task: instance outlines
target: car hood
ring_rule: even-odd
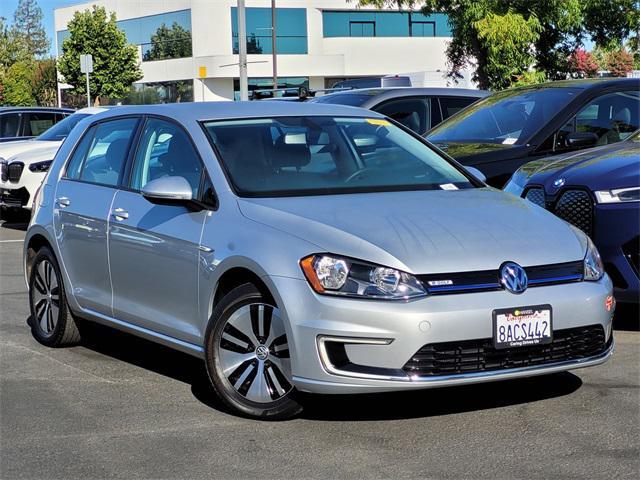
[[[44,147],[49,147],[54,146],[58,148],[62,142],[60,141],[23,140],[22,140],[20,141],[13,141],[0,144],[0,157],[6,160],[24,152],[40,149]]]
[[[53,160],[59,148],[61,142],[37,142],[47,145],[40,145],[36,148],[23,151],[7,159],[9,163],[16,161],[22,162],[26,165],[42,161],[46,161]]]
[[[528,184],[534,184],[543,185],[548,194],[553,194],[558,190],[569,185],[586,187],[592,190],[602,190],[638,186],[638,173],[640,169],[640,143],[632,141],[626,141],[614,144],[537,160],[524,165],[514,174],[513,181],[522,187]]]
[[[488,188],[453,191],[423,191],[260,199],[238,199],[239,207],[243,215],[250,219],[270,226],[315,244],[319,253],[326,252],[357,258],[414,273],[437,273],[497,269],[504,261],[514,261],[524,266],[558,263],[579,260],[584,257],[585,247],[582,239],[564,222],[543,209],[500,191]]]

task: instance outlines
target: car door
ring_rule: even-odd
[[[69,275],[74,295],[81,307],[106,315],[111,316],[111,289],[108,265],[107,234],[107,223],[112,201],[124,172],[125,162],[139,119],[134,117],[104,121],[89,128],[74,150],[63,176],[56,186],[54,213],[54,227],[63,265]]]
[[[604,145],[618,142],[627,138],[640,127],[640,92],[629,90],[627,91],[607,92],[597,96],[580,108],[575,114],[570,117],[560,129],[555,132],[542,144],[537,153],[544,153],[549,151],[560,152],[574,149],[567,144],[567,136],[574,132],[595,134],[597,146]]]
[[[194,198],[200,197],[200,185],[203,172],[202,164],[193,144],[184,129],[172,121],[150,116],[143,127],[130,170],[128,188],[118,191],[113,202],[109,224],[109,252],[113,291],[114,316],[121,320],[189,342],[199,342],[198,269],[200,237],[208,210],[195,211],[183,205],[154,204],[142,196],[141,191],[148,182],[167,176],[184,177],[192,188]]]

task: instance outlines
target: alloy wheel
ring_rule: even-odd
[[[236,391],[248,400],[259,403],[267,403],[275,401],[285,396],[292,390],[290,358],[288,344],[283,322],[278,308],[264,303],[252,303],[241,307],[232,314],[225,323],[219,343],[219,362],[225,378]]]
[[[43,334],[47,336],[52,335],[58,321],[60,306],[60,294],[59,281],[55,270],[52,264],[47,260],[43,260],[37,265],[35,273],[34,290],[32,295],[33,309],[35,320],[39,326]]]

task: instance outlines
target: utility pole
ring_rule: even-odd
[[[273,87],[274,91],[273,95],[275,98],[275,91],[278,87],[277,62],[276,34],[276,0],[271,0],[271,8],[272,26],[271,30],[272,36],[272,61],[273,83]]]
[[[238,0],[237,5],[238,35],[239,67],[240,98],[243,102],[248,100],[248,83],[247,60],[246,37],[246,21],[245,0]]]

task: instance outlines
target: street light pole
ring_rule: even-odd
[[[237,5],[238,35],[239,67],[240,98],[243,102],[248,100],[248,83],[247,60],[246,33],[246,21],[245,0],[238,0]]]
[[[272,63],[273,81],[274,97],[275,95],[275,91],[278,87],[277,62],[276,34],[276,0],[271,0],[271,6],[272,26],[271,30],[272,36]]]

